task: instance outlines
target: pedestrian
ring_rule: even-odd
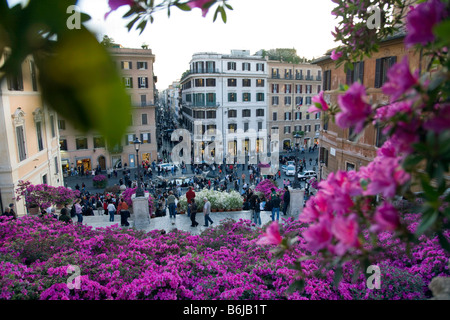
[[[280,220],[279,219],[280,207],[281,200],[278,194],[276,193],[274,188],[271,189],[272,193],[270,197],[270,201],[272,209],[272,221],[274,221],[275,219],[275,213],[277,213],[277,217],[276,220]]]
[[[15,219],[17,219],[17,213],[15,211],[15,205],[14,203],[10,203],[9,205],[10,211],[14,218]]]
[[[121,226],[126,226],[128,227],[130,225],[127,219],[131,216],[130,215],[128,204],[122,199],[121,198],[118,207],[120,211],[119,211],[121,218]]]
[[[110,216],[109,221],[112,222],[114,221],[114,217],[116,210],[116,208],[113,202],[111,201],[109,201],[109,203],[107,207],[107,212],[108,210],[109,216]]]
[[[290,192],[288,187],[286,186],[284,187],[285,191],[283,197],[283,215],[287,215],[287,210],[290,203]]]
[[[188,206],[188,210],[189,209],[191,213],[190,217],[191,221],[191,227],[195,227],[199,224],[196,221],[197,206],[195,200],[196,199],[191,199],[191,201]]]
[[[67,207],[65,206],[61,209],[60,214],[60,216],[58,220],[61,221],[72,224],[72,220],[68,213],[69,213],[69,211]]]
[[[176,198],[173,193],[173,191],[169,191],[169,195],[167,199],[167,206],[168,204],[170,218],[176,218],[176,213],[175,209],[176,205],[175,202]]]
[[[82,212],[82,208],[80,204],[81,200],[82,199],[77,199],[74,205],[75,207],[75,214],[77,217],[78,218],[77,221],[79,224],[82,224],[83,218]]]
[[[261,218],[260,214],[261,208],[261,202],[258,196],[256,195],[254,196],[256,196],[253,207],[254,215],[253,214],[254,219],[254,223],[260,225],[261,225]]]
[[[205,227],[208,227],[208,222],[212,223],[211,224],[212,226],[213,222],[211,218],[210,219],[211,208],[211,204],[205,196],[204,198],[204,204],[203,211],[205,219]]]
[[[195,191],[194,191],[192,186],[189,186],[189,188],[186,194],[187,203],[190,204],[195,197]],[[187,211],[188,217],[190,217],[191,211],[190,207],[188,205],[188,209]]]
[[[11,212],[10,207],[6,207],[4,212],[3,212],[2,216],[10,217],[14,217],[12,213]]]

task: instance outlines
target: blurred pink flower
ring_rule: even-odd
[[[389,81],[384,84],[382,88],[383,93],[390,96],[390,100],[391,102],[396,100],[409,90],[413,86],[418,83],[418,74],[416,71],[415,75],[412,74],[409,67],[408,57],[405,55],[401,62],[396,64],[389,69],[387,74]]]
[[[204,8],[204,4],[205,5],[213,0],[194,0],[189,2],[188,1],[188,5],[192,8],[198,8],[202,9],[202,16],[205,17],[208,12],[209,8],[207,9]]]
[[[338,103],[341,110],[336,116],[336,123],[339,127],[344,128],[354,127],[355,132],[357,133],[361,132],[364,127],[364,123],[367,118],[371,112],[371,106],[368,102],[368,98],[365,91],[365,87],[361,84],[359,82],[355,82],[346,92],[345,94],[338,96]]]
[[[372,232],[387,231],[394,231],[400,224],[400,220],[398,212],[393,205],[385,201],[381,206],[378,207],[374,215],[375,223],[370,229]]]
[[[308,110],[309,113],[315,113],[328,110],[329,108],[329,107],[323,96],[324,92],[322,90],[319,94],[319,95],[313,97],[312,100],[313,104]],[[320,104],[320,108],[315,105],[316,103]]]
[[[336,217],[333,221],[332,228],[332,232],[335,237],[339,241],[335,247],[336,254],[342,256],[348,249],[352,248],[356,248],[360,246],[360,242],[358,238],[359,227],[356,214],[352,214],[348,217],[340,216]]]
[[[442,105],[437,105],[435,109],[438,109],[433,114],[432,118],[428,119],[424,124],[424,129],[433,131],[439,134],[440,133],[445,130],[446,130],[450,129],[450,104],[446,104]]]
[[[277,245],[281,244],[282,240],[282,238],[279,231],[279,226],[277,221],[273,221],[267,228],[266,231],[263,236],[258,240],[257,244],[262,245]]]
[[[405,40],[406,47],[408,48],[416,44],[425,45],[430,42],[434,41],[435,37],[433,31],[434,26],[442,20],[445,10],[445,6],[440,0],[430,0],[411,8],[406,18],[406,28],[407,32],[404,42]]]
[[[104,19],[106,20],[109,14],[113,11],[117,10],[119,7],[127,5],[131,6],[134,4],[134,0],[109,0],[108,3],[111,10],[105,14]]]
[[[303,232],[303,237],[307,242],[306,246],[308,250],[312,251],[316,251],[327,248],[331,243],[332,238],[331,227],[331,222],[328,216],[322,216],[319,220],[319,224],[310,225],[308,229]]]
[[[333,50],[331,54],[331,59],[334,60],[338,60],[341,56],[342,58],[343,52],[336,52],[336,50]]]

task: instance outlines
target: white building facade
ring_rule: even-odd
[[[194,140],[209,130],[216,130],[220,131],[224,149],[224,157],[239,158],[246,154],[266,152],[267,139],[265,133],[268,104],[267,103],[267,80],[268,76],[266,59],[258,55],[252,55],[246,50],[232,50],[231,54],[205,53],[198,53],[194,54],[190,63],[190,70],[183,75],[180,83],[181,89],[181,111],[183,127],[190,131]],[[222,163],[222,159],[215,159],[217,163]]]

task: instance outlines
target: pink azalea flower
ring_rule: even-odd
[[[342,58],[343,52],[336,52],[336,50],[333,50],[331,54],[331,59],[334,60],[338,60],[341,56]]]
[[[405,40],[406,47],[408,48],[416,44],[426,45],[430,42],[434,41],[435,37],[433,33],[433,27],[442,20],[445,10],[445,6],[440,0],[430,0],[411,8],[406,18],[406,25],[407,33]]]
[[[430,130],[435,132],[439,134],[443,131],[450,129],[450,104],[447,104],[443,105],[437,105],[436,108],[437,109],[433,116],[424,123],[424,127],[426,130]]]
[[[383,93],[390,96],[390,101],[395,101],[405,93],[416,84],[418,83],[418,72],[414,76],[411,72],[409,66],[408,57],[405,55],[401,62],[396,64],[390,68],[387,74],[389,81],[384,84],[382,88]]]
[[[308,250],[313,251],[318,251],[327,248],[331,243],[332,237],[331,226],[331,222],[327,216],[322,216],[319,220],[319,224],[312,225],[303,233],[303,237],[307,242],[306,246]]]
[[[208,3],[212,1],[213,0],[195,0],[188,2],[188,4],[191,8],[198,8],[202,9],[202,16],[205,17],[208,12],[209,8],[207,9],[204,8],[204,6]]]
[[[117,10],[119,7],[127,5],[131,6],[134,4],[134,0],[109,0],[108,3],[111,10],[105,14],[104,19],[106,20],[109,14],[113,11]]]
[[[365,91],[365,87],[361,84],[355,81],[345,94],[338,96],[338,102],[341,110],[336,116],[336,123],[339,127],[344,128],[354,127],[356,133],[361,132],[364,127],[364,123],[367,118],[371,113],[371,105],[367,103],[368,99]]]
[[[373,232],[388,231],[394,231],[400,224],[400,220],[398,212],[393,205],[385,201],[381,206],[378,207],[375,213],[374,217],[375,221],[375,225],[371,226],[370,230]]]
[[[277,221],[273,221],[267,228],[265,233],[262,238],[258,240],[257,244],[262,245],[277,245],[281,244],[282,240],[282,238],[279,231],[279,226]]]
[[[329,107],[323,96],[324,92],[322,90],[319,94],[319,95],[313,97],[312,100],[313,104],[308,110],[309,113],[316,113],[321,111],[325,111],[329,109]],[[321,105],[319,107],[315,105],[316,103]]]
[[[333,234],[339,242],[335,247],[336,254],[342,256],[347,250],[352,248],[356,248],[360,246],[360,242],[358,238],[359,227],[356,214],[353,214],[348,217],[340,216],[336,217],[333,221],[332,228],[332,232]]]

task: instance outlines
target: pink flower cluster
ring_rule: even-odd
[[[249,300],[260,299],[318,300],[359,299],[425,299],[430,296],[427,287],[433,276],[449,276],[448,264],[449,256],[439,245],[437,238],[423,238],[411,248],[411,256],[407,256],[405,247],[390,248],[395,241],[392,233],[383,232],[378,235],[380,242],[387,250],[373,262],[381,267],[382,275],[382,287],[378,290],[367,289],[365,275],[361,272],[353,282],[355,264],[350,262],[343,265],[343,279],[337,287],[333,285],[334,271],[322,272],[320,278],[314,276],[314,272],[320,272],[318,260],[306,260],[301,262],[302,269],[306,277],[304,290],[291,292],[287,290],[296,279],[296,271],[291,268],[292,264],[309,253],[302,235],[307,231],[298,220],[287,219],[280,225],[271,227],[264,233],[274,235],[269,244],[278,244],[281,238],[288,234],[299,234],[299,241],[280,259],[273,259],[273,253],[258,244],[265,235],[248,220],[224,221],[220,225],[200,235],[193,235],[175,230],[162,235],[157,229],[145,235],[130,229],[125,231],[114,227],[94,230],[90,227],[66,224],[51,218],[25,217],[20,219],[0,218],[0,299],[93,300],[113,300],[176,299],[192,300],[233,299]],[[352,219],[346,219],[332,230],[338,235],[342,233],[341,243],[347,242],[346,230],[355,230]],[[80,269],[79,289],[67,286],[72,266],[76,266]],[[403,218],[414,228],[418,219],[417,215],[408,215]]]

